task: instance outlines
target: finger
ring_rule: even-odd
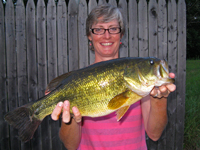
[[[162,93],[166,93],[166,91],[168,91],[167,87],[164,85],[163,85],[159,87],[160,92]]]
[[[168,96],[170,92],[167,87],[163,85],[164,86],[161,86],[159,87],[160,95],[159,97],[168,97]]]
[[[70,113],[70,105],[69,101],[65,100],[67,101],[64,101],[63,112],[62,117],[62,121],[66,123],[69,123],[71,118]]]
[[[51,91],[45,91],[45,95],[48,95],[50,92]]]
[[[80,123],[82,119],[81,113],[79,111],[77,107],[73,107],[72,109],[74,116],[75,121],[78,123]]]
[[[171,78],[175,78],[175,74],[173,73],[169,73],[169,77]]]
[[[158,87],[154,87],[150,93],[151,96],[155,96],[157,93],[157,89],[156,88]]]
[[[58,120],[60,115],[62,111],[63,106],[63,102],[59,102],[56,106],[51,115],[51,118],[54,120]]]
[[[152,96],[155,98],[159,98],[160,96],[160,94],[159,87],[154,87],[150,94]]]
[[[156,87],[151,91],[150,95],[154,97],[155,98],[159,98],[159,99],[163,97],[167,97],[169,94],[170,93],[167,88],[163,85],[164,86]]]
[[[166,86],[170,92],[172,92],[176,90],[176,85],[174,84],[167,84]]]

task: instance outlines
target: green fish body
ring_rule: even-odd
[[[71,107],[76,106],[79,110],[82,116],[97,117],[106,115],[116,111],[118,121],[121,119],[131,105],[150,93],[154,86],[160,86],[167,83],[172,83],[175,81],[169,77],[168,65],[165,61],[151,57],[145,58],[121,58],[98,63],[69,73],[64,74],[52,80],[47,87],[46,92],[50,93],[36,101],[20,107],[6,114],[5,119],[8,123],[18,129],[20,139],[23,141],[27,141],[31,139],[38,126],[44,118],[52,113],[58,102],[68,100],[70,101],[70,111],[73,116]],[[21,121],[24,125],[20,124]]]

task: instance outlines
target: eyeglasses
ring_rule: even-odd
[[[105,33],[107,29],[109,33],[112,34],[117,34],[121,32],[121,28],[119,27],[113,27],[111,28],[106,29],[102,28],[93,28],[89,30],[91,30],[93,34],[101,35]]]

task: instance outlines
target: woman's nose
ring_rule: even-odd
[[[104,34],[105,39],[106,38],[110,38],[111,36],[111,35],[107,29]]]

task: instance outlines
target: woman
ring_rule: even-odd
[[[82,118],[79,110],[75,107],[72,108],[74,116],[71,120],[69,109],[71,104],[66,100],[63,104],[62,102],[58,103],[51,116],[53,120],[58,120],[63,109],[62,118],[62,123],[59,134],[61,140],[68,150],[74,150],[78,148],[82,150],[99,149],[136,149],[140,149],[145,150],[146,148],[145,131],[151,139],[155,141],[159,139],[167,123],[167,98],[170,92],[173,92],[177,87],[173,84],[169,84],[152,90],[149,96],[145,97],[140,101],[132,105],[121,120],[117,123],[115,113],[103,117],[93,118],[86,117]],[[122,16],[118,8],[112,6],[107,4],[98,6],[92,10],[87,19],[86,24],[86,30],[88,38],[95,52],[95,63],[118,58],[119,54],[120,40],[124,33],[124,25]],[[174,78],[176,76],[172,73],[170,73],[170,77]]]

